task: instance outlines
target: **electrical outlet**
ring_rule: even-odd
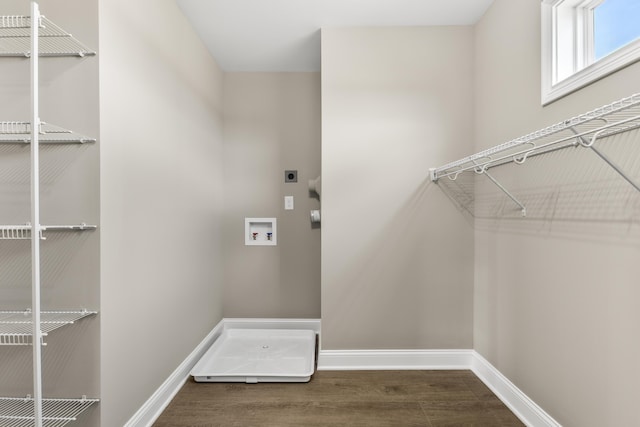
[[[285,183],[296,183],[297,181],[297,170],[285,170]]]

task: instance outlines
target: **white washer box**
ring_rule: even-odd
[[[276,218],[245,218],[245,245],[266,246],[277,246],[277,222]]]

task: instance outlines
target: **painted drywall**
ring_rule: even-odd
[[[640,416],[637,410],[637,380],[640,376],[637,361],[640,357],[639,263],[638,195],[614,174],[609,177],[613,185],[620,186],[622,200],[613,207],[594,204],[586,208],[564,211],[572,214],[562,220],[557,219],[558,212],[550,211],[545,221],[509,220],[476,221],[475,260],[474,348],[561,424],[568,427],[621,426],[640,425]],[[598,107],[640,91],[640,64],[635,64],[543,108],[540,101],[540,2],[536,0],[496,0],[475,29],[476,51],[476,127],[476,150],[484,149]],[[562,155],[562,164],[555,163],[556,155],[547,163],[541,159],[535,166],[540,174],[537,179],[523,175],[511,175],[517,185],[524,185],[529,177],[543,197],[556,187],[540,188],[544,176],[554,175],[571,180],[578,173],[597,181],[602,166],[592,153],[576,151]],[[621,142],[623,153],[640,144],[638,132]],[[573,219],[598,213],[603,208],[611,215],[601,222]],[[639,163],[618,158],[633,167],[628,171],[640,179]],[[627,154],[637,160],[639,153]]]
[[[387,28],[323,28],[322,33],[322,222],[322,349],[401,349],[472,348],[473,232],[469,223],[460,216],[437,186],[429,181],[429,169],[472,149],[473,108],[473,44],[471,27],[391,27]]]
[[[222,303],[220,231],[222,202],[222,73],[173,0],[139,1],[112,0],[99,3],[100,52],[100,110],[101,290],[102,341],[101,362],[101,426],[119,426],[124,424],[204,338],[222,318]]]
[[[224,86],[224,223],[223,231],[224,263],[224,317],[315,318],[320,317],[320,228],[313,227],[310,221],[310,210],[319,208],[319,200],[308,193],[308,180],[316,178],[320,173],[320,73],[225,73]],[[245,246],[244,217],[277,217],[277,246]],[[284,170],[298,170],[298,183],[284,183]],[[284,210],[284,195],[294,196],[294,210]]]
[[[94,144],[42,146],[40,150],[41,224],[99,224],[99,143]],[[41,310],[99,310],[99,231],[80,233],[47,233],[46,240],[41,241]],[[96,57],[68,58],[40,58],[40,120],[95,138],[99,135],[98,94],[98,61]],[[45,339],[42,361],[43,393],[45,397],[79,398],[83,395],[99,397],[99,317],[92,317],[50,333]],[[15,225],[30,222],[30,145],[0,145],[0,224]],[[24,310],[31,307],[31,254],[29,241],[1,240],[0,245],[0,310]],[[0,58],[0,121],[30,121],[30,62],[24,58]],[[71,0],[49,1],[40,1],[41,13],[94,50],[98,48],[97,15],[97,1]],[[31,346],[1,346],[0,351],[0,397],[20,397],[33,394]],[[0,6],[0,15],[30,15],[30,2],[22,0],[5,0]],[[92,426],[99,422],[99,406],[83,415],[83,425]]]

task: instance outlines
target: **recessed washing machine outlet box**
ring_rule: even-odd
[[[277,246],[277,222],[276,218],[245,218],[245,245],[252,246]]]

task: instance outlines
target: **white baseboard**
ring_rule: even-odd
[[[188,379],[191,371],[195,365],[225,329],[312,329],[318,334],[320,330],[320,319],[232,319],[224,318],[215,327],[163,383],[123,427],[151,427]]]
[[[455,370],[463,369],[473,371],[524,424],[530,427],[560,427],[562,426],[536,404],[476,351],[469,350],[320,350],[318,357],[318,370]],[[262,329],[313,329],[318,334],[320,330],[320,320],[310,319],[223,319],[169,377],[123,427],[150,427],[160,415],[187,380],[193,367],[218,337],[225,328]]]
[[[482,380],[505,405],[528,426],[533,427],[561,427],[561,425],[548,414],[501,373],[491,364],[478,353],[475,350],[471,368],[475,375]]]
[[[422,370],[469,369],[473,355],[473,350],[320,350],[318,357],[318,370],[409,370],[413,369]]]
[[[223,331],[224,320],[217,324],[214,328],[203,340],[162,384],[145,403],[123,427],[150,427],[157,419],[188,379],[190,372],[193,367],[204,354]]]
[[[424,370],[455,370],[459,369],[470,370],[491,389],[498,398],[526,425],[530,427],[560,427],[562,426],[543,410],[475,350],[320,350],[318,358],[318,370],[409,370],[413,369]]]

